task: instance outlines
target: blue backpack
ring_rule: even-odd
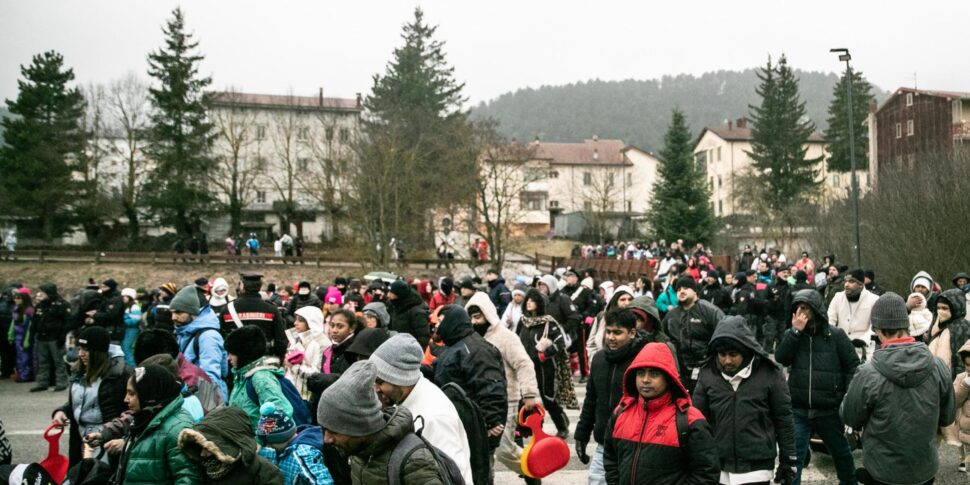
[[[293,410],[292,418],[297,426],[312,424],[312,420],[308,406],[303,400],[299,392],[292,383],[282,375],[273,373],[279,382],[284,396],[290,404]],[[247,395],[251,401],[258,405],[261,404],[250,377],[245,383]]]

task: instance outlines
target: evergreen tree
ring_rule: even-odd
[[[760,195],[767,208],[776,214],[784,212],[790,207],[807,201],[818,189],[821,183],[816,166],[822,158],[806,159],[807,143],[816,126],[807,117],[804,103],[799,99],[798,82],[783,54],[777,65],[773,66],[770,59],[759,75],[761,83],[756,92],[762,99],[761,106],[749,106],[753,123],[752,132],[752,149],[748,154],[752,159],[756,184],[764,189]]]
[[[186,31],[181,8],[176,8],[163,30],[166,45],[149,55],[149,74],[158,83],[149,89],[152,109],[147,151],[149,156],[155,163],[154,172],[145,190],[149,205],[162,216],[163,222],[174,224],[179,236],[187,236],[196,231],[195,222],[213,198],[205,181],[210,164],[209,151],[213,138],[212,125],[206,117],[209,100],[203,89],[211,84],[211,78],[199,76],[199,65],[204,57],[194,52],[198,45]]]
[[[846,81],[848,73],[843,73],[840,82],[833,87],[833,99],[828,108],[827,128],[825,135],[830,155],[827,161],[828,170],[848,173],[851,169],[851,162],[849,152],[848,113],[848,96],[846,88]],[[868,154],[866,148],[868,141],[868,112],[870,103],[874,100],[871,84],[867,81],[859,71],[852,71],[852,100],[854,147],[857,169],[865,169],[868,165]]]
[[[48,241],[64,232],[67,228],[64,223],[73,197],[72,167],[69,161],[80,157],[83,145],[83,135],[81,125],[85,105],[83,97],[78,88],[67,86],[74,78],[73,69],[64,68],[62,56],[53,50],[34,56],[29,66],[21,66],[22,80],[18,80],[19,93],[16,101],[5,100],[12,117],[4,117],[0,123],[4,131],[5,144],[0,149],[0,192],[2,212],[6,214],[27,217],[37,220],[42,237]]]
[[[674,109],[671,122],[664,138],[664,147],[660,153],[660,163],[658,167],[658,177],[653,187],[650,211],[648,217],[655,238],[670,240],[682,238],[692,243],[700,242],[708,243],[714,234],[716,222],[710,200],[710,193],[707,181],[692,152],[693,139],[684,114],[680,110]]]

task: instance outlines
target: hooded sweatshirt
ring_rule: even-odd
[[[850,385],[841,407],[841,415],[845,424],[856,429],[865,429],[865,445],[863,451],[863,464],[872,476],[881,482],[897,484],[913,484],[924,483],[935,476],[939,467],[936,438],[938,428],[953,423],[955,415],[954,400],[950,370],[930,353],[925,344],[915,342],[912,336],[888,341],[875,351],[870,361],[860,367]]]
[[[532,362],[518,335],[504,326],[498,316],[496,309],[487,294],[480,292],[475,292],[466,305],[466,309],[477,306],[485,316],[488,327],[484,336],[485,340],[497,348],[501,354],[504,365],[507,384],[507,395],[510,402],[517,402],[522,399],[539,397],[535,370]]]
[[[320,372],[323,364],[324,352],[332,344],[323,329],[323,315],[319,308],[312,306],[306,306],[296,310],[296,315],[307,321],[309,329],[301,333],[296,331],[295,327],[286,331],[290,343],[287,353],[287,359],[293,359],[289,368],[286,372],[286,376],[300,392],[303,399],[309,401],[312,393],[307,386],[306,380],[307,376]]]
[[[590,334],[586,342],[586,346],[588,357],[591,362],[593,357],[596,353],[604,348],[605,324],[605,314],[617,307],[617,301],[621,295],[626,294],[632,297],[635,291],[630,287],[626,285],[621,285],[614,290],[609,299],[606,308],[597,317],[590,330]]]
[[[224,309],[228,302],[234,300],[228,292],[229,288],[228,282],[224,278],[220,277],[215,279],[212,285],[209,301],[209,305],[213,307],[213,309],[216,314],[221,313],[222,309]],[[221,289],[226,289],[226,295],[221,297],[217,295],[217,290]]]
[[[275,466],[256,453],[256,443],[253,430],[245,412],[238,408],[230,406],[217,409],[210,413],[201,421],[191,428],[181,431],[178,441],[179,447],[191,460],[199,464],[204,476],[204,483],[220,485],[284,485],[283,475]],[[203,449],[212,454],[211,458],[203,460],[201,453]]]

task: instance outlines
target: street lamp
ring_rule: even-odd
[[[851,192],[854,222],[855,248],[855,266],[860,269],[862,264],[861,255],[860,230],[858,191],[855,156],[854,149],[854,124],[853,117],[852,86],[853,78],[850,63],[851,57],[848,48],[832,48],[830,52],[839,54],[839,60],[846,62],[846,81],[848,120],[849,154],[850,158],[851,180]]]

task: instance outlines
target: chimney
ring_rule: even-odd
[[[733,121],[731,120],[729,120],[727,121],[728,131],[731,131],[733,128]]]
[[[747,121],[746,117],[741,117],[736,120],[736,124],[737,128],[742,129],[748,128],[747,127]]]
[[[356,92],[356,104],[357,108],[362,108],[362,94],[358,92],[357,94]]]
[[[598,142],[598,135],[594,133],[592,138],[594,142]]]
[[[323,89],[321,86],[319,89],[319,99],[318,97],[319,102],[319,106],[323,107],[323,98],[324,96]]]
[[[599,159],[598,150],[597,148],[594,148],[593,156],[593,160],[595,161]]]

